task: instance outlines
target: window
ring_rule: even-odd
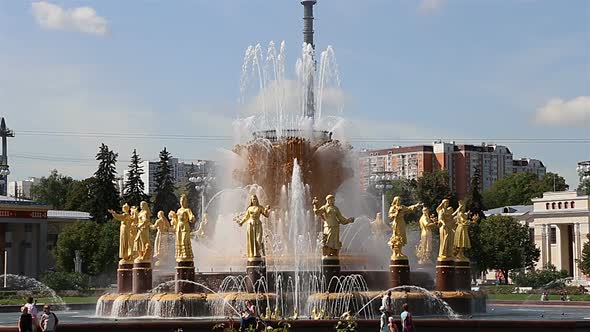
[[[552,209],[555,209],[556,208],[556,204],[554,201],[552,204]]]
[[[575,208],[575,202],[573,201],[571,201],[571,205],[570,203],[572,209]]]
[[[558,202],[558,209],[561,209],[562,207],[562,202]]]
[[[550,204],[548,203],[546,203],[546,210],[549,210]]]
[[[564,202],[564,208],[567,209],[568,207],[569,202]]]
[[[557,231],[556,227],[551,227],[550,232],[550,243],[552,244],[556,244],[557,235]]]

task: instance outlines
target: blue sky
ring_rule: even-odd
[[[96,167],[92,158],[103,141],[120,154],[120,159],[127,160],[135,147],[144,159],[155,159],[164,145],[180,159],[216,158],[219,148],[232,148],[229,140],[214,141],[116,137],[66,137],[41,135],[40,131],[188,135],[232,135],[231,120],[236,117],[241,62],[248,44],[286,41],[288,56],[287,72],[293,72],[302,41],[302,8],[298,1],[238,0],[195,1],[62,1],[40,2],[0,0],[0,113],[17,135],[9,144],[12,179],[46,175],[53,168],[77,178],[90,176]],[[590,139],[590,1],[398,0],[319,0],[315,10],[316,49],[322,50],[331,44],[335,50],[348,103],[343,113],[355,126],[353,136],[388,138],[392,143],[352,142],[357,148],[392,146],[397,138],[439,138],[496,140],[542,138]],[[577,185],[575,162],[590,159],[590,142],[579,143],[507,143],[516,158],[531,157],[543,160],[550,171],[562,173],[571,185]]]

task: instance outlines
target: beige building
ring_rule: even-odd
[[[567,270],[575,283],[588,285],[589,277],[583,274],[578,267],[578,261],[581,257],[582,250],[584,243],[588,241],[587,236],[590,231],[590,196],[579,195],[575,192],[550,192],[544,193],[542,198],[533,199],[533,223],[529,225],[534,228],[535,245],[542,251],[538,267],[551,264],[560,269]]]

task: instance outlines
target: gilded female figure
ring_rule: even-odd
[[[151,229],[155,229],[157,231],[154,243],[154,258],[160,258],[166,254],[165,253],[168,241],[167,240],[167,233],[169,232],[170,226],[168,221],[165,216],[164,211],[158,211],[158,217]]]
[[[391,206],[389,210],[389,217],[393,231],[392,238],[392,241],[395,237],[399,237],[399,241],[400,249],[407,244],[406,225],[405,217],[408,213],[412,212],[418,208],[422,204],[417,204],[406,207],[401,204],[401,198],[397,196],[393,198]]]
[[[189,261],[194,258],[192,249],[190,233],[191,233],[191,224],[195,222],[195,217],[192,211],[188,206],[188,198],[184,193],[180,199],[180,203],[181,207],[176,211],[176,219],[175,223],[176,237],[176,258],[177,262],[182,261]]]
[[[454,220],[455,214],[453,209],[450,205],[450,201],[444,198],[437,208],[438,222],[440,226],[439,231],[440,236],[440,240],[438,260],[452,259],[454,257],[453,250],[454,229],[455,225]]]
[[[126,202],[122,207],[122,214],[117,214],[114,210],[110,209],[108,211],[115,219],[121,222],[120,227],[120,235],[119,256],[121,260],[119,264],[131,263],[132,257],[132,253],[133,239],[131,236],[131,221],[130,208]]]
[[[318,201],[316,197],[312,202],[314,213],[323,220],[323,233],[322,246],[323,244],[322,255],[325,257],[335,256],[337,257],[342,246],[339,235],[340,226],[354,222],[354,218],[345,218],[340,211],[338,207],[335,206],[335,195],[326,195],[326,204],[318,208]]]
[[[466,249],[471,248],[471,245],[469,235],[469,225],[475,222],[479,219],[478,215],[473,216],[473,221],[468,218],[468,214],[465,210],[464,201],[460,200],[458,208],[456,212],[456,226],[454,240],[454,248],[457,261],[468,261],[468,259],[464,254]]]
[[[256,195],[251,196],[250,204],[245,213],[245,216],[236,222],[241,226],[247,222],[247,258],[259,258],[265,256],[263,237],[263,232],[262,223],[260,217],[264,216],[268,218],[270,210],[270,206],[264,207],[259,204],[259,201]]]
[[[431,228],[436,226],[436,223],[432,221],[437,219],[436,217],[430,216],[430,210],[426,207],[422,207],[422,215],[419,221],[421,232],[420,242],[417,249],[417,255],[419,259],[419,264],[425,264],[429,262],[431,256],[432,248],[432,232]]]
[[[137,234],[135,238],[134,245],[134,249],[137,253],[137,258],[136,256],[135,262],[142,262],[151,261],[152,247],[151,249],[150,238],[151,214],[148,203],[145,201],[140,202],[141,210],[137,216],[138,223],[137,224]]]
[[[130,240],[131,259],[136,258],[138,254],[135,247],[134,243],[138,232],[138,216],[139,212],[137,207],[136,206],[132,206],[130,210],[130,236],[131,242]]]

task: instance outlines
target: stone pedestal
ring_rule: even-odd
[[[327,291],[332,292],[337,292],[337,282],[332,280],[332,278],[340,276],[340,261],[338,257],[327,256],[329,257],[322,257],[321,264],[322,275],[323,275],[327,287],[328,287]]]
[[[266,276],[266,269],[265,260],[262,258],[249,258],[247,262],[246,271],[248,279],[247,278],[246,285],[247,291],[250,293],[255,293],[258,287],[258,282],[261,278]],[[263,288],[260,288],[261,292],[264,292]]]
[[[391,278],[390,287],[394,287],[406,285],[410,285],[410,271],[409,262],[407,258],[401,258],[393,259],[393,257],[390,261],[390,270]]]
[[[152,288],[152,273],[151,262],[137,262],[133,264],[132,274],[133,292],[135,294],[145,293]]]
[[[180,280],[186,280],[194,282],[195,278],[195,273],[194,260],[188,261],[176,261],[176,271],[175,280],[177,281],[175,284],[175,293],[195,293],[195,285],[191,283],[187,282],[177,282]]]
[[[456,283],[455,286],[456,290],[471,290],[471,276],[470,261],[455,261],[455,279]]]
[[[437,260],[436,265],[436,291],[455,291],[455,268],[453,259],[444,260]]]
[[[131,293],[133,289],[132,288],[133,282],[132,284],[133,276],[133,263],[122,263],[120,262],[118,266],[117,275],[117,293],[122,294],[127,293]]]

